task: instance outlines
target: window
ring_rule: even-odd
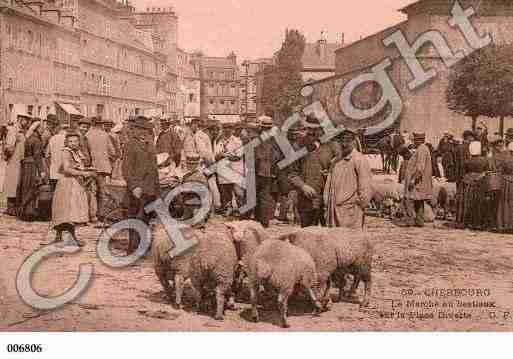
[[[194,94],[189,94],[189,102],[192,102],[190,103],[194,102]]]
[[[235,101],[233,100],[232,99],[230,103],[232,104],[230,105],[235,105]]]
[[[32,52],[33,43],[34,39],[33,32],[30,30],[28,30],[28,35],[27,42],[28,40],[27,49],[30,52]]]
[[[209,101],[212,106],[214,104],[214,100],[210,99],[212,100]]]
[[[220,101],[221,105],[224,105],[226,103],[224,102],[226,101],[222,100]]]
[[[27,111],[29,115],[33,115],[33,105],[28,105],[27,107]]]
[[[97,104],[96,109],[96,114],[99,116],[103,115],[104,109],[104,105],[102,104]]]

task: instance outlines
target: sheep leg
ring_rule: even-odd
[[[165,270],[160,269],[156,268],[155,271],[158,278],[164,290],[164,291],[170,300],[172,300],[171,293],[171,289]]]
[[[339,273],[336,277],[337,281],[337,285],[339,289],[339,294],[338,301],[339,303],[343,301],[345,297],[344,289],[346,285],[345,273]]]
[[[349,297],[352,298],[354,297],[357,289],[359,285],[361,278],[361,276],[359,275],[355,275],[354,278],[352,285],[350,289]]]
[[[291,290],[281,291],[278,297],[278,301],[280,313],[281,328],[289,328],[290,326],[287,320],[288,310],[288,300],[293,290]]]
[[[183,309],[182,300],[184,285],[184,279],[182,275],[181,275],[176,274],[174,279],[175,287],[175,302],[177,309]]]
[[[191,281],[191,288],[195,302],[195,311],[199,313],[200,312],[201,312],[202,299],[202,295],[200,291],[196,288],[198,288],[197,283]]]
[[[365,277],[364,280],[364,286],[365,284],[364,293],[364,297],[361,303],[361,307],[368,307],[369,305],[369,298],[371,294],[372,288],[372,281],[370,275]]]
[[[252,319],[255,323],[259,321],[259,316],[257,307],[258,299],[258,285],[251,283],[250,288],[250,300],[252,307]]]
[[[307,290],[308,294],[315,306],[314,313],[315,314],[317,314],[324,310],[325,307],[319,300],[316,296],[311,287],[308,287]]]
[[[216,307],[217,305],[215,319],[220,321],[224,320],[224,316],[225,296],[225,290],[223,285],[219,283],[216,287]]]

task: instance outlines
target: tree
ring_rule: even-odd
[[[301,73],[302,71],[302,59],[306,43],[305,37],[297,30],[286,30],[286,36],[281,48],[276,55],[274,65],[267,66],[264,70],[264,79],[262,101],[264,108],[271,112],[281,120],[285,119],[292,113],[293,109],[301,103],[300,90],[303,85]]]
[[[472,118],[472,128],[475,129],[476,120],[479,116],[496,117],[500,118],[500,132],[503,136],[504,126],[504,117],[513,114],[513,65],[512,61],[513,49],[512,45],[490,45],[473,53],[462,60],[452,68],[449,78],[449,82],[446,92],[446,97],[448,108],[455,112]]]

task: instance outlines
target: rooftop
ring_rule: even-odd
[[[308,69],[335,69],[335,52],[340,46],[340,44],[334,43],[328,43],[324,40],[320,40],[315,43],[306,43],[305,50],[302,59],[303,68]]]

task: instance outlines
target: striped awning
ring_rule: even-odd
[[[71,115],[80,116],[82,116],[82,114],[77,106],[73,105],[74,104],[62,103],[56,102],[56,103],[62,110]]]

